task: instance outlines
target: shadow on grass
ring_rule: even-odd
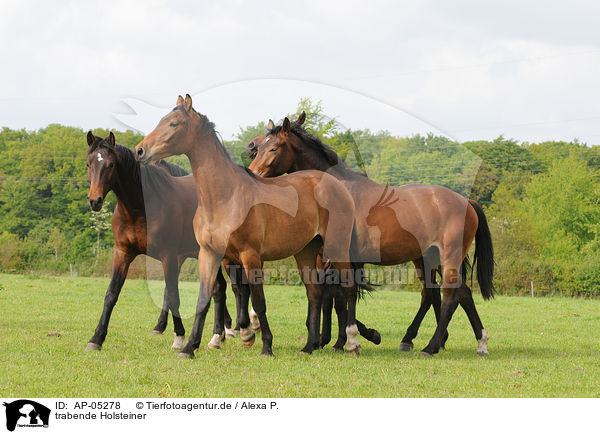
[[[550,348],[530,347],[489,348],[490,354],[487,356],[479,356],[476,352],[477,347],[469,348],[449,348],[441,351],[432,357],[421,356],[419,347],[415,346],[413,350],[409,352],[404,352],[400,351],[396,348],[382,348],[371,346],[366,348],[363,344],[363,355],[360,357],[376,357],[380,356],[389,357],[396,357],[400,359],[413,359],[417,358],[422,360],[441,359],[447,360],[484,359],[496,360],[501,359],[509,360],[516,359],[527,359],[536,360],[578,357],[582,355],[582,351],[576,348],[559,350]],[[333,354],[345,355],[345,352],[333,352],[330,346],[318,351],[321,351]]]

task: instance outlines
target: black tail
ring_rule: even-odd
[[[357,295],[358,299],[363,299],[367,293],[375,291],[374,285],[369,282],[366,276],[364,268],[364,264],[356,263],[352,262],[351,265],[356,282],[357,290]]]
[[[479,222],[475,237],[475,250],[473,263],[473,267],[477,266],[477,278],[483,298],[488,299],[492,298],[494,294],[493,276],[494,272],[494,254],[491,236],[486,217],[482,208],[475,200],[469,200],[469,202],[474,209],[478,217]]]

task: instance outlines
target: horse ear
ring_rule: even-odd
[[[192,108],[192,99],[190,95],[188,94],[186,94],[184,104],[184,108],[186,112],[189,112]]]
[[[182,96],[180,95],[179,94],[177,101],[176,106],[179,106],[184,104],[184,100]]]
[[[303,111],[302,112],[299,116],[296,122],[299,125],[303,125],[306,119],[306,113],[307,112]]]
[[[115,148],[115,137],[113,133],[111,132],[110,132],[108,137],[107,137],[106,141],[111,147]]]
[[[95,142],[95,137],[91,130],[87,132],[87,141],[88,147],[93,145]]]
[[[275,124],[274,123],[270,118],[267,125],[267,129],[269,130],[273,130],[275,128]]]
[[[286,116],[282,124],[282,131],[286,132],[285,133],[289,132],[290,128],[290,122],[288,118]]]

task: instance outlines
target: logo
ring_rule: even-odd
[[[49,423],[50,413],[50,409],[34,401],[28,400],[17,400],[10,403],[2,403],[6,408],[6,426],[9,431],[14,431],[16,427],[26,427],[30,428],[35,427],[42,427],[47,428]]]

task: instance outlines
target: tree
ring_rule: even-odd
[[[336,119],[325,114],[321,100],[314,103],[310,97],[306,98],[301,98],[298,104],[295,112],[288,115],[288,118],[294,122],[302,112],[306,112],[306,119],[304,123],[304,128],[311,133],[321,138],[330,138],[332,137],[341,130],[341,126],[336,120]]]
[[[100,237],[102,233],[111,227],[111,221],[110,221],[112,213],[106,207],[102,207],[100,211],[91,211],[89,218],[91,223],[89,227],[96,232],[96,243],[95,254],[97,258],[100,251]]]
[[[50,233],[48,239],[48,244],[54,251],[55,260],[58,260],[59,253],[67,250],[68,244],[66,236],[55,226]]]

